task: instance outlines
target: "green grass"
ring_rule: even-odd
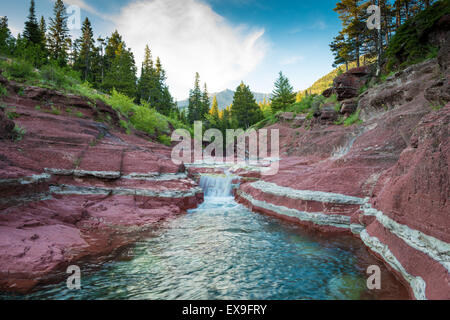
[[[36,106],[35,107],[36,112],[37,111],[41,111],[41,107],[42,106],[38,105]]]
[[[20,60],[4,60],[0,62],[0,69],[2,69],[5,77],[11,80],[26,81],[24,80],[35,79],[39,76],[35,71],[33,65],[26,61]]]
[[[84,118],[84,114],[79,111],[74,114],[79,118]]]
[[[0,84],[0,98],[8,95],[7,89]]]
[[[6,114],[8,118],[8,119],[13,120],[14,120],[20,117],[21,116],[17,113],[13,111],[14,112],[6,112]]]
[[[53,106],[51,106],[50,114],[51,113],[55,115],[60,115],[61,113],[61,111],[57,108]]]
[[[354,124],[358,124],[362,123],[362,120],[359,119],[360,114],[360,110],[357,110],[356,112],[351,115],[346,119],[343,121],[345,127],[350,126]]]
[[[150,134],[161,133],[159,134],[169,133],[169,123],[166,117],[160,114],[148,104],[144,102],[140,105],[135,104],[132,98],[130,98],[125,95],[113,90],[111,96],[103,96],[102,100],[125,117],[128,118],[131,124],[135,129],[143,131]],[[121,120],[121,126],[129,131],[130,125],[128,124],[124,124],[125,120]],[[176,120],[172,122],[176,124]]]
[[[21,141],[26,133],[26,130],[18,125],[17,124],[14,128],[15,137],[15,141]]]
[[[158,137],[158,141],[162,144],[166,145],[167,146],[171,146],[172,140],[171,142],[171,137],[170,137],[166,135],[161,135]]]
[[[430,106],[431,109],[435,111],[438,111],[440,110],[445,106],[442,104],[436,103],[438,104],[431,103]]]

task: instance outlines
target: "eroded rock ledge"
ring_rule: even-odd
[[[196,183],[170,161],[170,148],[151,142],[147,138],[125,133],[116,123],[118,118],[114,110],[105,105],[93,106],[77,96],[65,96],[43,88],[26,88],[22,97],[11,92],[4,102],[7,106],[6,112],[14,112],[14,123],[25,129],[26,133],[20,141],[12,141],[10,120],[6,121],[0,139],[0,291],[27,292],[41,282],[57,281],[59,272],[64,273],[66,266],[87,259],[103,259],[132,243],[165,220],[173,218],[203,201],[203,193]],[[49,100],[62,110],[70,106],[72,113],[53,114],[40,107]],[[111,115],[111,123],[102,123],[87,119],[96,118],[95,111]],[[87,118],[76,117],[77,112],[83,113]],[[2,109],[2,122],[6,115]]]
[[[448,68],[437,62],[446,59],[432,59],[411,67],[390,78],[384,83],[370,89],[359,97],[358,107],[364,120],[363,124],[345,128],[341,126],[322,124],[308,130],[304,128],[293,128],[283,121],[268,128],[280,130],[281,161],[279,174],[242,184],[236,194],[236,199],[254,211],[284,219],[324,232],[347,232],[359,237],[370,250],[377,256],[409,287],[412,299],[450,299],[450,201],[450,133],[450,104],[443,90],[450,82]],[[446,105],[433,108],[438,100],[445,101]],[[445,83],[437,92],[436,83]]]

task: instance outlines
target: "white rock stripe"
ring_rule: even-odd
[[[249,184],[250,186],[263,192],[277,196],[287,197],[293,199],[306,200],[330,203],[349,204],[359,204],[360,208],[364,215],[369,216],[374,216],[378,222],[390,232],[406,243],[412,248],[425,254],[440,264],[450,273],[450,244],[436,238],[397,222],[387,216],[382,212],[375,209],[368,203],[369,199],[366,199],[339,194],[305,190],[296,190],[291,188],[279,186],[273,183],[260,181]],[[371,249],[379,254],[394,268],[401,273],[410,284],[416,298],[419,299],[426,299],[425,294],[425,282],[422,278],[413,276],[409,274],[385,244],[375,237],[370,237],[362,225],[356,224],[351,224],[348,220],[348,227],[354,234],[359,234],[364,243]],[[271,210],[280,214],[287,214],[285,210],[277,210],[277,208],[284,208],[253,199],[251,196],[247,195],[246,199],[257,206]],[[317,225],[325,222],[320,213],[313,213],[308,216],[304,215],[309,213],[298,214],[299,211],[297,211],[296,217],[302,220],[309,221],[316,223],[313,217],[318,217]],[[260,204],[253,203],[256,201]]]
[[[426,254],[436,261],[441,264],[450,272],[450,244],[399,223],[388,217],[382,212],[375,209],[368,203],[369,199],[348,196],[340,194],[320,192],[321,191],[297,190],[286,187],[282,187],[272,183],[261,181],[249,184],[254,188],[266,193],[278,196],[282,196],[294,199],[307,200],[330,203],[349,204],[361,204],[360,208],[364,215],[376,217],[377,221],[392,233],[404,241],[410,246],[419,251]],[[349,228],[355,233],[360,233],[363,228],[353,224]]]
[[[250,186],[263,192],[277,196],[281,196],[286,197],[297,200],[301,200],[322,202],[326,203],[347,204],[356,204],[361,205],[365,203],[365,199],[357,197],[348,196],[340,194],[317,191],[302,190],[298,190],[287,187],[283,187],[273,183],[262,181],[256,181],[258,182],[251,183]]]
[[[388,246],[383,243],[376,237],[371,237],[365,229],[360,234],[360,236],[365,245],[378,254],[382,257],[384,261],[388,263],[391,267],[400,273],[403,277],[409,284],[413,292],[414,296],[417,300],[426,300],[426,283],[422,278],[418,276],[416,277],[408,273],[392,252],[390,250]]]
[[[45,172],[47,172],[56,175],[70,176],[71,175],[78,177],[92,176],[92,177],[108,179],[120,179],[118,178],[136,180],[159,181],[165,181],[186,179],[187,175],[184,173],[161,173],[157,172],[137,173],[131,173],[127,175],[122,176],[121,172],[117,171],[93,171],[79,170],[63,169],[45,168]]]
[[[110,194],[115,195],[132,195],[149,197],[170,198],[181,198],[190,197],[202,192],[202,189],[199,187],[192,188],[189,190],[166,190],[158,191],[146,189],[113,188],[95,187],[78,186],[70,185],[60,185],[56,186],[50,186],[50,193],[54,194],[69,195],[106,195]]]
[[[122,176],[123,179],[137,180],[156,181],[163,181],[180,180],[187,179],[187,174],[185,173],[162,173],[164,174],[158,173],[131,173],[125,176]]]
[[[372,216],[376,217],[377,221],[392,233],[407,243],[411,247],[427,255],[445,267],[450,274],[450,244],[411,228],[397,222],[385,215],[380,211],[373,208],[367,203],[360,208],[366,216]]]
[[[311,222],[318,225],[322,225],[331,226],[339,228],[350,229],[350,217],[341,215],[329,215],[321,213],[317,213],[305,212],[294,209],[289,208],[282,206],[275,205],[267,202],[255,199],[250,195],[238,189],[237,194],[248,201],[253,205],[279,214],[291,217],[297,218],[303,221]]]
[[[24,185],[30,184],[43,182],[45,181],[49,181],[51,177],[52,176],[46,173],[43,173],[38,175],[27,176],[15,179],[0,179],[0,184]]]

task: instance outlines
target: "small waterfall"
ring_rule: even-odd
[[[202,175],[200,179],[200,185],[204,192],[205,197],[232,197],[233,181],[238,177],[231,175],[226,172],[224,175]]]

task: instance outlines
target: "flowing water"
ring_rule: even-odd
[[[307,232],[303,228],[251,212],[235,202],[231,194],[234,177],[227,175],[217,176],[203,176],[200,181],[206,195],[204,203],[188,214],[166,223],[145,240],[128,249],[129,258],[125,261],[116,259],[97,265],[82,264],[81,290],[68,290],[64,281],[57,284],[42,286],[34,293],[24,296],[4,295],[0,298],[27,299],[278,299],[370,299],[407,298],[406,290],[380,263],[371,256],[359,241],[349,236],[328,236]],[[371,291],[366,288],[366,268],[373,264],[380,265],[382,272],[382,289]]]

